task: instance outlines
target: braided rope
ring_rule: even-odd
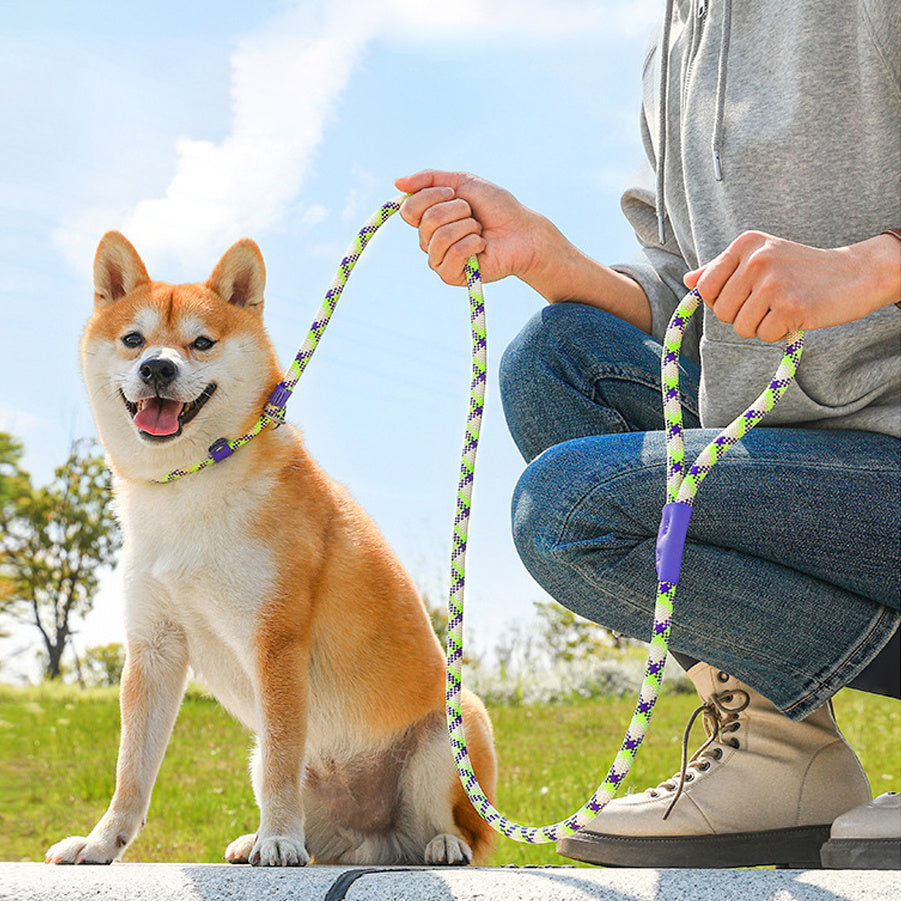
[[[662,363],[663,403],[667,434],[667,498],[669,502],[678,502],[691,505],[701,482],[720,458],[772,409],[785,392],[794,378],[803,348],[803,330],[797,330],[787,335],[785,353],[769,386],[742,415],[738,417],[703,450],[687,473],[685,468],[681,405],[679,399],[679,379],[678,360],[685,327],[702,300],[696,289],[685,296],[672,317],[665,336]]]
[[[484,405],[487,370],[487,340],[481,278],[477,260],[472,256],[465,265],[470,311],[473,354],[470,399],[458,487],[451,562],[451,583],[448,612],[446,717],[457,772],[474,808],[497,832],[524,843],[551,843],[584,827],[612,799],[628,773],[644,737],[659,694],[668,647],[678,575],[659,580],[647,667],[636,706],[621,746],[603,783],[577,812],[555,824],[533,828],[514,822],[498,812],[487,798],[475,775],[465,740],[461,700],[463,648],[463,607],[465,584],[465,561],[476,458]],[[681,407],[679,400],[678,358],[686,324],[701,303],[697,291],[691,291],[681,302],[667,327],[662,365],[663,397],[667,436],[667,506],[680,505],[690,508],[701,481],[720,458],[773,408],[793,379],[803,347],[803,331],[793,332],[788,338],[785,354],[773,381],[754,403],[703,450],[686,474]],[[384,204],[362,227],[345,254],[304,343],[252,429],[235,440],[221,439],[212,446],[210,456],[189,468],[174,470],[159,482],[171,482],[223,460],[268,427],[277,426],[283,421],[284,407],[325,331],[353,268],[375,232],[402,206],[405,194]]]
[[[533,828],[514,822],[496,810],[477,781],[466,745],[462,722],[461,683],[464,576],[467,529],[470,513],[474,459],[484,401],[485,341],[484,310],[474,257],[467,268],[472,311],[474,355],[472,400],[466,434],[466,455],[461,470],[454,535],[447,647],[447,723],[457,769],[466,792],[479,814],[497,831],[514,840],[526,843],[549,843],[572,834],[587,825],[614,796],[630,770],[649,725],[662,680],[672,622],[673,601],[678,580],[659,580],[647,665],[635,710],[620,748],[602,784],[577,812],[555,824]],[[690,505],[702,480],[721,456],[768,413],[788,388],[802,352],[803,332],[790,334],[785,354],[773,381],[748,410],[732,423],[703,451],[685,476],[681,404],[679,400],[678,357],[686,323],[700,303],[700,295],[694,290],[681,301],[668,326],[662,363],[664,413],[666,422],[668,464],[667,493],[669,501]]]
[[[266,428],[279,426],[284,420],[284,408],[316,348],[334,312],[352,270],[374,234],[402,205],[406,195],[402,195],[382,205],[363,226],[350,244],[326,293],[322,304],[303,344],[267,403],[259,419],[249,431],[236,439],[221,439],[211,447],[209,456],[188,468],[174,470],[156,482],[161,484],[171,482],[201,470],[228,457],[236,450],[249,442]]]

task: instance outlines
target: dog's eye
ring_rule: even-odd
[[[216,342],[208,337],[204,336],[200,336],[193,342],[192,347],[198,351],[208,351],[214,346]]]
[[[140,348],[144,343],[144,337],[139,333],[133,332],[128,334],[127,334],[121,339],[124,345],[129,348]]]

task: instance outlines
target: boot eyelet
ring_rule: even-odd
[[[660,793],[655,789],[651,789],[647,791],[647,793],[650,797],[656,799],[659,795]]]
[[[728,682],[730,678],[729,674],[722,671],[718,671],[716,675],[717,680],[722,683]]]
[[[705,761],[699,764],[697,768],[702,772],[706,772],[710,769],[711,765],[710,761]]]
[[[685,783],[688,783],[693,781],[695,777],[693,773],[687,773],[685,777]]]
[[[714,759],[718,761],[722,759],[723,755],[723,752],[722,748],[715,748],[712,752]]]
[[[730,746],[736,749],[740,749],[740,741],[736,738],[730,738],[727,742]]]

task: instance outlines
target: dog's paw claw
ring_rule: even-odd
[[[62,865],[98,864],[105,865],[112,863],[125,844],[119,845],[113,850],[106,849],[99,843],[92,842],[89,837],[77,836],[71,836],[53,845],[46,853],[44,863]]]
[[[249,862],[250,855],[256,841],[256,833],[251,833],[239,837],[229,844],[225,852],[225,858],[229,863],[238,864],[245,864]]]
[[[310,862],[310,857],[305,848],[303,842],[289,836],[274,835],[263,839],[257,838],[247,860],[250,864],[256,866],[305,866]]]
[[[425,849],[424,860],[427,865],[440,866],[459,866],[468,865],[472,859],[472,852],[467,843],[461,839],[451,834],[440,834],[429,842]]]

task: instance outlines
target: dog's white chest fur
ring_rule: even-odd
[[[254,727],[254,672],[255,650],[247,640],[260,613],[261,598],[267,598],[277,567],[271,547],[248,528],[256,505],[264,502],[262,485],[231,494],[200,491],[200,479],[194,485],[126,487],[119,493],[125,538],[126,622],[129,634],[138,640],[151,640],[162,626],[176,627],[185,638],[191,668],[222,702],[249,727]],[[153,503],[147,503],[146,493],[153,492]]]

